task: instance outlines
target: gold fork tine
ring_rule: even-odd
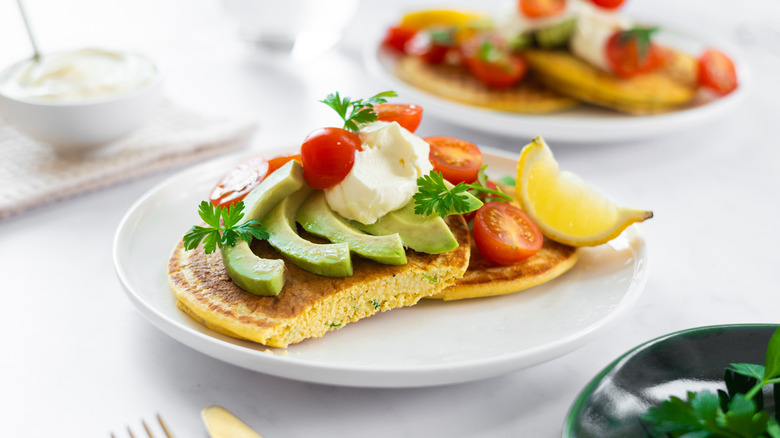
[[[154,438],[146,423],[142,419],[142,425],[147,434],[148,438]]]
[[[158,413],[156,416],[159,423],[166,437],[167,438],[174,438],[167,426],[160,415]]]
[[[160,414],[156,414],[157,420],[166,438],[174,438],[167,425],[162,418]],[[154,438],[154,437],[149,427],[143,419],[141,423],[148,438]],[[136,438],[131,429],[128,425],[127,430],[128,436],[131,438]],[[111,434],[111,438],[116,438],[112,432]]]

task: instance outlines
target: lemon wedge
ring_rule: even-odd
[[[653,212],[620,206],[589,186],[582,178],[570,172],[561,170],[552,153],[542,137],[538,136],[522,149],[517,169],[517,200],[523,209],[535,222],[545,236],[558,242],[574,246],[594,246],[608,242],[622,233],[632,223],[641,222],[653,216]]]
[[[450,26],[458,28],[466,27],[477,21],[486,19],[482,14],[468,11],[443,9],[430,9],[428,10],[421,10],[408,13],[403,16],[400,25],[401,27],[419,30],[436,26]]]

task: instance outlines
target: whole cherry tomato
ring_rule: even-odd
[[[620,7],[624,4],[626,0],[591,0],[591,2],[600,7],[606,9],[616,9]]]
[[[417,32],[417,30],[398,26],[393,26],[388,28],[384,38],[382,44],[395,50],[403,53],[405,45]]]
[[[497,264],[512,264],[525,259],[533,255],[541,249],[543,242],[543,236],[537,225],[521,210],[512,204],[501,202],[487,202],[478,210],[473,223],[473,232],[474,242],[481,255]]]
[[[241,164],[220,179],[217,184],[212,190],[210,197],[211,203],[216,206],[227,206],[240,201],[266,177],[269,167],[268,161],[263,157],[255,157]]]
[[[708,49],[699,57],[699,68],[698,81],[700,85],[709,89],[722,96],[728,94],[736,89],[738,85],[736,70],[734,64],[728,56],[719,51],[712,49]]]
[[[476,145],[470,142],[452,137],[440,136],[435,136],[423,139],[430,145],[429,159],[433,166],[434,170],[440,172],[445,179],[454,185],[460,182],[472,183],[477,179],[478,173],[482,165],[482,157],[481,152]]]
[[[385,104],[374,105],[374,110],[378,116],[378,120],[382,121],[391,122],[395,121],[410,132],[414,133],[418,127],[421,121],[423,112],[423,108],[417,105],[411,104]]]
[[[566,4],[566,0],[518,0],[518,9],[526,16],[530,18],[537,18],[554,16],[562,12],[565,8]]]
[[[354,163],[355,152],[362,149],[360,137],[355,133],[339,128],[328,127],[316,130],[307,136],[301,147],[301,156],[305,180],[310,187],[316,189],[324,189],[332,187],[342,181],[350,171]]]
[[[651,29],[632,29],[625,31],[616,31],[608,40],[605,47],[607,63],[612,73],[621,78],[630,78],[640,74],[650,72],[664,65],[664,57],[661,49],[650,41]]]

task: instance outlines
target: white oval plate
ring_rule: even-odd
[[[217,180],[233,167],[249,157],[224,157],[199,165],[170,178],[151,190],[133,205],[122,220],[115,235],[113,252],[116,272],[129,298],[154,325],[177,340],[201,352],[229,363],[267,374],[304,381],[356,387],[411,387],[447,384],[491,377],[551,360],[583,345],[629,309],[643,290],[648,275],[646,243],[634,225],[609,244],[583,250],[578,264],[560,278],[520,293],[489,298],[448,302],[425,300],[414,307],[392,310],[346,326],[319,339],[310,339],[286,349],[274,349],[221,335],[196,322],[178,309],[167,281],[167,262],[174,245],[198,219],[197,206],[208,194]],[[494,176],[515,175],[517,156],[491,148],[482,148],[484,160]]]
[[[689,129],[727,114],[743,99],[750,87],[749,69],[739,50],[732,45],[709,36],[694,36],[663,28],[654,38],[660,43],[693,54],[698,54],[706,47],[716,47],[731,57],[737,68],[739,87],[727,96],[715,99],[709,98],[702,93],[691,103],[671,112],[655,115],[637,116],[588,105],[560,112],[541,115],[518,114],[476,107],[448,100],[420,89],[403,81],[393,74],[398,56],[381,45],[382,35],[368,41],[364,48],[363,58],[367,69],[409,102],[422,106],[426,113],[442,120],[481,131],[526,139],[530,139],[541,133],[549,140],[579,143],[591,143],[603,141],[617,141],[646,138],[672,133],[684,129]]]

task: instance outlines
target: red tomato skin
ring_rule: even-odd
[[[464,217],[467,223],[472,221],[476,215],[477,211],[476,210],[465,214]],[[490,180],[485,181],[488,189],[497,190],[497,184]],[[487,194],[481,192],[477,195],[479,199],[484,202],[487,197]]]
[[[622,31],[616,31],[608,40],[605,47],[607,62],[612,73],[616,76],[621,78],[628,79],[644,73],[652,71],[664,65],[664,57],[663,50],[654,44],[651,44],[644,56],[640,60],[638,46],[636,42],[632,40],[621,42],[621,37]]]
[[[481,34],[464,41],[461,45],[461,57],[464,65],[477,80],[489,87],[499,89],[513,86],[523,79],[528,69],[525,60],[510,51],[504,39],[494,34]],[[501,58],[494,61],[483,59],[479,55],[481,48],[486,43],[491,44],[496,52],[501,53]]]
[[[355,152],[361,149],[362,142],[357,134],[340,128],[327,127],[316,130],[307,136],[301,147],[301,157],[305,180],[312,189],[327,189],[341,182],[350,171],[354,163]]]
[[[285,155],[273,158],[268,160],[269,167],[267,173],[269,175],[281,167],[288,162],[292,160],[296,160],[301,162],[301,154],[294,154],[292,155]]]
[[[463,58],[468,69],[475,78],[490,88],[499,89],[510,88],[522,80],[527,71],[527,64],[523,59],[515,55],[508,54],[504,65],[489,62],[473,57],[469,57]]]
[[[592,3],[604,9],[608,9],[612,10],[620,8],[627,0],[591,0]]]
[[[240,201],[265,178],[268,172],[269,164],[265,158],[261,157],[255,157],[243,163],[236,167],[220,179],[216,186],[212,190],[209,198],[211,203],[215,206],[228,206]]]
[[[518,0],[518,9],[526,16],[530,18],[537,18],[554,16],[560,13],[565,9],[566,1],[564,0]]]
[[[404,51],[406,54],[419,57],[429,64],[439,64],[443,63],[451,47],[435,43],[427,30],[423,30],[416,33],[404,46]]]
[[[395,121],[410,132],[414,133],[419,126],[423,113],[423,108],[417,105],[411,104],[380,104],[373,107],[378,116],[378,120],[387,122],[391,122]]]
[[[426,137],[424,140],[430,145],[429,159],[435,170],[441,173],[444,178],[451,183],[456,185],[461,182],[470,183],[476,181],[479,170],[482,164],[482,156],[481,152],[477,146],[470,142],[452,137],[440,136]]]
[[[495,263],[505,265],[517,263],[530,257],[541,249],[543,242],[543,236],[537,225],[521,210],[512,204],[500,202],[487,202],[478,210],[473,222],[473,235],[475,246],[484,257]]]
[[[738,83],[736,69],[731,59],[723,53],[714,49],[708,49],[703,52],[698,61],[698,84],[711,90],[720,96],[724,96],[732,92],[738,87]]]
[[[415,29],[406,28],[399,26],[393,26],[388,28],[382,43],[383,45],[401,53],[405,53],[405,44],[411,39],[412,39],[417,32]]]

